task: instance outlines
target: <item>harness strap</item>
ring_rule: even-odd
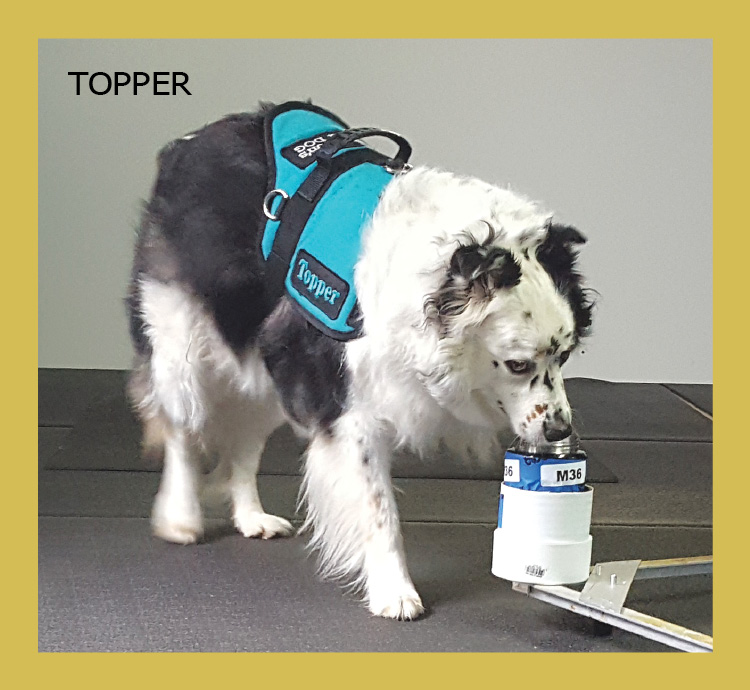
[[[397,154],[390,160],[379,154],[377,162],[395,172],[405,168],[412,151],[411,146],[405,138],[396,133],[375,128],[356,128],[333,133],[315,155],[317,165],[310,175],[297,192],[306,199],[311,200],[317,197],[323,186],[330,177],[332,163],[340,157],[333,157],[343,149],[362,139],[375,136],[385,137],[397,143],[399,147]]]
[[[317,153],[316,158],[319,164],[331,159],[340,150],[361,139],[377,136],[388,138],[399,145],[399,149],[395,157],[390,161],[389,166],[395,170],[403,168],[406,164],[412,152],[412,148],[406,139],[395,132],[374,128],[353,128],[334,133],[326,142]]]

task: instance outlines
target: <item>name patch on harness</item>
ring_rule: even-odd
[[[312,256],[301,249],[296,256],[296,263],[291,275],[291,283],[298,293],[312,303],[332,320],[337,319],[346,300],[349,290],[347,283]]]

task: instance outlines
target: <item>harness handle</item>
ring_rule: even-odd
[[[412,147],[404,137],[394,132],[373,128],[354,128],[333,133],[316,154],[316,159],[319,164],[327,165],[337,152],[360,139],[376,136],[385,137],[395,142],[399,147],[398,151],[387,165],[394,170],[401,170],[405,167],[412,152]]]

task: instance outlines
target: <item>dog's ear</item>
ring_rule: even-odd
[[[578,245],[586,243],[587,239],[578,229],[572,226],[553,223],[550,223],[547,227],[548,232],[546,238],[542,244],[557,245]]]
[[[584,288],[582,278],[576,269],[578,254],[578,246],[586,243],[586,238],[579,230],[572,226],[556,224],[550,224],[545,238],[538,247],[536,254],[538,261],[550,276],[556,288],[569,302],[573,310],[576,323],[576,332],[579,338],[588,334],[591,326],[594,303],[591,297],[592,291]]]
[[[474,291],[480,292],[482,296],[488,297],[494,289],[509,288],[518,284],[521,276],[520,266],[509,251],[498,247],[475,244],[467,246],[460,246],[454,253],[450,262],[449,277],[456,281],[460,279],[464,281],[467,287]]]
[[[573,272],[577,258],[577,246],[586,243],[586,238],[577,228],[568,225],[550,224],[547,228],[547,235],[539,245],[536,252],[538,260],[551,276],[558,287],[562,292],[569,275]]]
[[[451,323],[455,318],[464,314],[473,306],[479,307],[493,296],[497,290],[510,288],[518,284],[521,278],[521,267],[509,251],[489,244],[471,243],[473,244],[459,246],[452,255],[445,280],[439,289],[425,301],[425,313],[428,320],[438,324],[441,330],[445,333],[451,330]]]

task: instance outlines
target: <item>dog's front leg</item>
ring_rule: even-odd
[[[390,477],[390,448],[381,436],[368,428],[362,417],[350,412],[341,417],[329,431],[319,433],[313,439],[306,455],[303,497],[308,510],[306,526],[311,527],[313,533],[311,545],[319,551],[322,575],[353,580],[363,586],[369,610],[376,615],[400,619],[412,619],[418,617],[424,609],[407,570],[395,499]]]

